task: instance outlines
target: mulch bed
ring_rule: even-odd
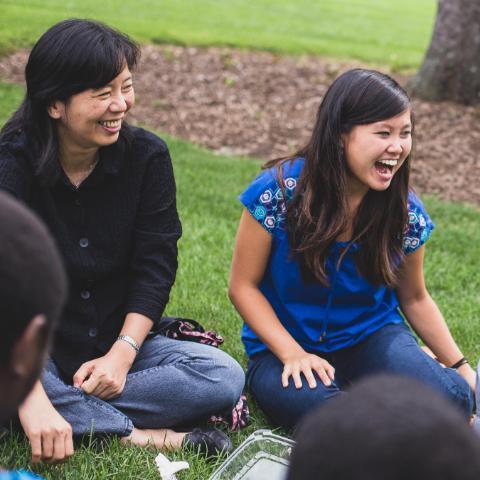
[[[151,127],[205,146],[218,153],[250,156],[265,159],[291,154],[307,140],[318,105],[327,87],[338,74],[360,64],[334,61],[311,56],[281,56],[266,52],[255,52],[221,48],[187,48],[175,46],[145,46],[143,50],[142,60],[135,79],[137,103],[130,116],[130,121]],[[480,109],[451,103],[431,103],[413,100],[417,124],[415,156],[413,166],[413,184],[420,193],[433,193],[446,200],[465,201],[480,207]],[[0,81],[22,82],[27,52],[22,51],[0,59]],[[405,83],[408,78],[398,77],[400,83]]]

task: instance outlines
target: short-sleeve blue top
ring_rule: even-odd
[[[358,273],[354,260],[359,247],[355,243],[351,246],[337,270],[337,263],[341,250],[349,242],[335,242],[327,259],[327,271],[330,284],[328,288],[317,282],[305,283],[302,279],[298,262],[295,258],[291,258],[287,233],[285,229],[286,203],[277,179],[277,168],[272,168],[261,173],[240,196],[240,200],[251,214],[272,236],[272,242],[269,260],[259,288],[273,308],[281,322],[287,330],[306,351],[315,353],[330,352],[357,344],[373,333],[387,324],[402,323],[403,319],[399,311],[399,302],[394,290],[385,286],[374,286]],[[427,214],[421,200],[411,191],[408,200],[409,217],[403,240],[404,252],[408,254],[416,250],[427,241],[434,226]],[[282,170],[287,202],[293,196],[303,164],[303,159],[297,159],[292,163],[285,163]],[[268,349],[250,328],[244,323],[242,334],[242,339],[249,357]]]

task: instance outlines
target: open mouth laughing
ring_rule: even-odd
[[[393,170],[397,165],[400,161],[396,159],[383,159],[385,160],[380,160],[376,162],[375,163],[375,168],[376,170],[382,177],[389,178],[393,175]]]

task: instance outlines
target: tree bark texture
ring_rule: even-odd
[[[425,100],[434,101],[450,100],[456,102],[471,105],[480,103],[480,0],[439,0],[436,21],[431,42],[421,67],[417,74],[410,82],[407,87],[413,95]]]

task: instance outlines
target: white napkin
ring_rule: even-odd
[[[155,462],[158,468],[162,480],[177,480],[177,477],[175,475],[178,471],[189,468],[188,462],[184,461],[179,461],[173,462],[169,460],[166,456],[161,453],[159,453],[155,459]]]

